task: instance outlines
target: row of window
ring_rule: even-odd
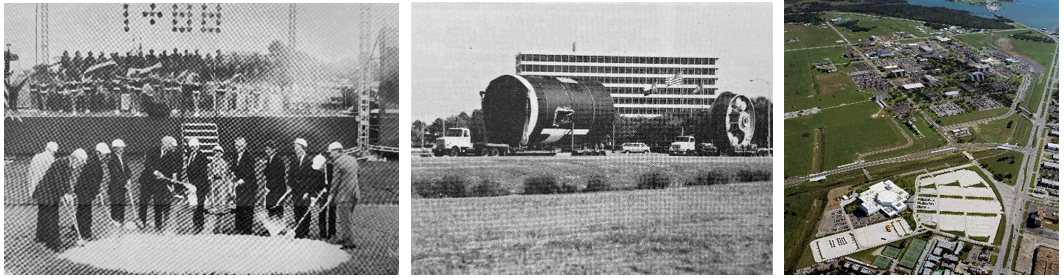
[[[606,84],[644,84],[649,85],[654,84],[658,84],[658,87],[664,87],[665,85],[666,78],[662,77],[603,77],[593,76],[589,77],[585,76],[554,76],[557,77],[563,77],[578,80],[591,80]],[[690,85],[696,85],[700,84],[704,86],[711,86],[715,84],[716,78],[682,78],[681,84]]]
[[[661,115],[683,113],[695,113],[705,109],[695,108],[642,108],[624,107],[620,107],[616,108],[617,114],[630,114],[653,115]]]
[[[657,105],[711,105],[715,99],[703,98],[645,98],[639,97],[635,98],[625,97],[614,97],[613,99],[615,104],[624,104]]]
[[[701,75],[714,75],[717,68],[697,68],[675,67],[660,68],[656,67],[630,67],[608,66],[585,66],[563,65],[518,65],[517,72],[553,72],[576,73],[602,73],[625,74],[662,74]]]
[[[654,90],[653,94],[664,95],[715,95],[717,88],[704,88],[696,92],[695,89],[687,88],[672,88],[674,87],[665,88],[662,86]],[[646,94],[645,88],[617,87],[608,88],[609,93],[614,94],[637,94],[641,95]]]
[[[673,64],[696,65],[714,65],[717,58],[672,57],[646,57],[624,56],[604,56],[582,55],[559,55],[537,54],[520,54],[516,57],[518,61],[534,61],[557,62],[573,62],[596,63],[626,63],[649,64]]]

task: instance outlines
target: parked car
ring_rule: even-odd
[[[644,143],[638,142],[630,142],[622,144],[622,153],[649,153],[651,148]]]

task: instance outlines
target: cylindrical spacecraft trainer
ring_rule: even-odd
[[[562,142],[568,142],[571,135],[575,135],[577,142],[592,143],[600,140],[609,133],[615,115],[613,101],[610,95],[602,84],[594,81],[549,77],[510,75],[503,75],[490,82],[482,97],[482,108],[488,143],[501,143],[517,146],[547,145]]]
[[[724,92],[716,98],[711,108],[710,115],[709,133],[707,137],[714,146],[727,148],[744,147],[748,146],[752,143],[755,129],[754,110],[753,103],[745,96],[739,95],[729,92]]]

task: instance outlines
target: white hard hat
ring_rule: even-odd
[[[196,138],[190,138],[188,141],[188,145],[191,147],[199,147],[200,145],[200,141]]]
[[[312,169],[317,170],[323,169],[322,168],[326,162],[326,158],[320,154],[317,154],[312,160],[312,166],[311,164]]]
[[[220,145],[215,145],[213,149],[214,152],[219,153],[224,152],[224,150],[222,146]]]
[[[177,144],[177,140],[170,136],[164,136],[161,141],[161,143],[170,146],[176,146]]]
[[[293,143],[296,144],[302,145],[305,149],[308,145],[308,144],[306,140],[302,138],[296,138]]]
[[[122,139],[116,139],[111,143],[111,147],[126,147],[126,145]]]
[[[111,151],[109,147],[108,147],[106,143],[101,142],[96,145],[95,148],[96,151],[102,154],[107,154],[111,153]]]
[[[70,156],[81,161],[84,161],[88,159],[87,154],[85,151],[85,150],[79,148],[72,152]]]
[[[342,149],[343,149],[343,146],[338,142],[333,142],[328,145],[327,150]]]
[[[46,150],[48,150],[52,152],[57,152],[59,148],[57,143],[55,142],[48,142],[46,145]]]

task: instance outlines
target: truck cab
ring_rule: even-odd
[[[670,155],[694,155],[696,152],[695,144],[696,145],[694,136],[678,136],[670,146],[668,151]]]
[[[433,150],[433,154],[436,156],[458,156],[463,153],[473,149],[470,132],[469,128],[449,128],[444,132],[444,136],[437,138]]]

